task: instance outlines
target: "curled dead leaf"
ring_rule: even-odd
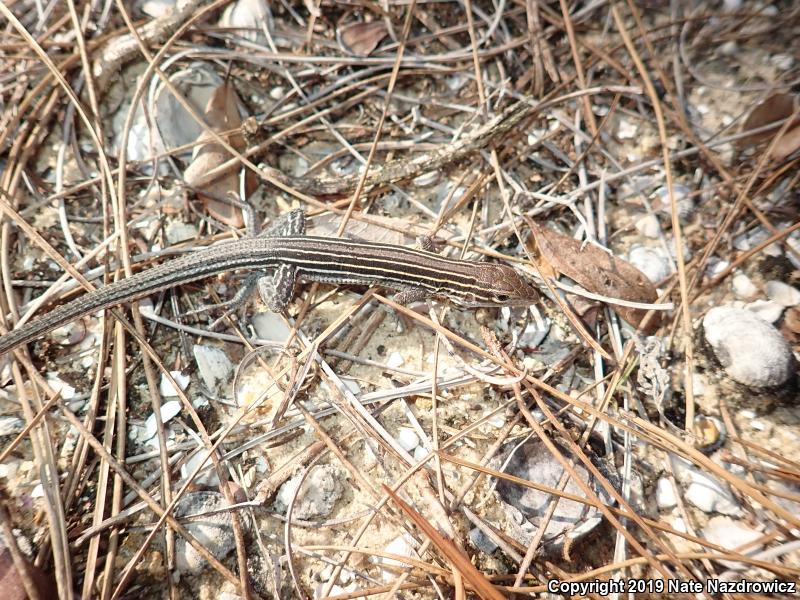
[[[221,199],[227,197],[230,192],[238,196],[239,186],[238,169],[230,170],[211,182],[199,184],[208,172],[220,166],[232,158],[231,154],[220,144],[216,142],[208,131],[203,131],[198,138],[192,162],[184,171],[184,179],[189,186],[203,189],[206,193],[198,192],[198,197],[203,201],[206,211],[216,219],[233,227],[242,227],[243,219],[240,209]],[[239,99],[232,85],[226,82],[216,89],[209,100],[204,112],[205,121],[213,131],[219,134],[237,151],[242,152],[245,148],[245,142],[241,132],[241,118],[239,112]],[[248,197],[255,189],[257,180],[249,170],[246,175],[245,192]]]
[[[368,56],[375,50],[380,42],[385,38],[388,33],[386,26],[383,21],[374,21],[351,24],[340,29],[339,34],[339,38],[343,46],[351,53],[360,56]]]
[[[552,269],[569,277],[590,292],[611,298],[640,303],[654,303],[658,297],[656,289],[643,273],[629,263],[610,254],[597,246],[583,243],[570,237],[553,231],[532,222],[534,238],[541,256],[550,265]],[[633,326],[638,327],[647,311],[639,308],[634,308],[613,304],[613,308],[622,318]],[[650,320],[644,332],[653,333],[660,325],[660,313],[656,313]]]
[[[800,148],[800,125],[798,125],[789,130],[777,141],[770,154],[771,158],[776,161],[780,161],[792,154]]]
[[[789,308],[786,310],[781,328],[781,332],[787,340],[788,340],[792,343],[796,343],[800,342],[800,307],[796,306]]]
[[[796,95],[785,93],[775,93],[768,97],[753,108],[744,121],[740,129],[742,133],[760,128],[790,117],[796,109],[798,101]],[[776,134],[776,128],[771,130],[749,135],[738,140],[737,145],[741,148],[751,146],[770,139]],[[793,129],[800,125],[800,118],[792,125]],[[791,128],[786,135],[790,134]]]

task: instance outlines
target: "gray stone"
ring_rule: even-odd
[[[770,387],[780,385],[786,382],[792,374],[796,366],[789,344],[774,327],[749,310],[725,306],[710,309],[703,320],[705,338],[729,377],[741,384],[753,387]]]
[[[222,560],[234,549],[235,543],[230,512],[220,510],[226,506],[225,498],[218,492],[196,492],[188,494],[179,501],[175,509],[175,516],[179,518],[189,532],[217,559]],[[176,543],[176,567],[180,572],[196,574],[207,567],[207,562],[184,538],[179,538]],[[212,513],[192,519],[186,518],[195,515],[202,515],[206,513]]]
[[[337,501],[343,493],[343,474],[339,468],[329,465],[315,465],[305,478],[301,489],[297,492],[303,474],[299,473],[283,484],[276,495],[275,508],[278,512],[285,513],[296,494],[293,506],[292,515],[293,519],[307,520],[326,516],[331,513]]]

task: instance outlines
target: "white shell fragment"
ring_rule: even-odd
[[[384,549],[385,553],[403,557],[410,557],[415,556],[415,546],[413,538],[407,533],[403,533],[402,535],[390,541]],[[374,562],[378,564],[384,564],[388,566],[401,567],[406,565],[393,558],[375,557]],[[397,575],[395,570],[386,569],[381,571],[384,581],[394,581]]]
[[[14,435],[20,433],[24,428],[25,424],[23,420],[17,417],[11,416],[2,416],[0,419],[0,436]]]
[[[680,220],[684,222],[690,219],[694,211],[694,201],[691,195],[692,191],[688,186],[679,183],[673,184],[673,197],[677,208],[677,212]],[[671,214],[671,204],[667,186],[662,186],[656,190],[655,196],[661,200],[663,213]]]
[[[663,477],[658,480],[656,490],[656,501],[659,509],[671,509],[677,505],[677,501],[673,484],[669,479]]]
[[[173,400],[163,404],[160,411],[162,423],[166,423],[180,413],[181,409],[181,401]],[[143,440],[148,440],[154,438],[157,432],[157,427],[155,414],[152,412],[145,422],[145,431],[142,437]]]
[[[795,368],[794,361],[789,344],[775,328],[749,310],[723,306],[710,309],[703,320],[705,338],[728,375],[737,382],[752,387],[768,387],[780,385],[787,381]]]
[[[188,224],[180,221],[170,221],[165,230],[165,234],[168,242],[172,245],[180,243],[184,241],[197,239],[199,234],[196,226],[192,224]]]
[[[530,307],[531,320],[527,325],[524,331],[520,336],[520,345],[525,348],[535,348],[539,347],[550,332],[551,320],[546,316],[535,306]]]
[[[771,300],[764,300],[758,299],[746,305],[746,308],[768,323],[775,323],[782,315],[784,310],[784,306]]]
[[[47,373],[47,384],[56,392],[60,393],[60,398],[64,400],[71,400],[75,398],[76,394],[75,388],[60,378],[54,373]]]
[[[711,518],[702,531],[702,536],[710,542],[729,550],[733,550],[741,546],[745,546],[759,538],[764,534],[728,517],[716,516]],[[717,561],[731,569],[745,566],[742,562],[723,560]],[[742,554],[749,555],[756,554],[762,549],[763,545],[751,545]]]
[[[783,282],[775,280],[771,280],[766,283],[766,293],[769,299],[785,307],[790,307],[800,304],[800,290]]]
[[[228,356],[222,349],[213,346],[199,345],[193,346],[193,353],[198,366],[198,373],[201,378],[208,389],[214,391],[220,391],[229,383],[234,367]]]
[[[162,373],[162,375],[160,380],[159,391],[162,397],[174,397],[179,395],[179,393],[172,384]],[[180,371],[169,371],[172,377],[178,385],[181,391],[185,390],[188,386],[191,380],[190,376],[184,374]]]
[[[392,352],[389,356],[386,363],[389,368],[396,368],[400,367],[404,364],[405,360],[402,355],[398,352]]]

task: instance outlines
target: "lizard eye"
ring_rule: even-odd
[[[496,294],[493,296],[493,300],[498,303],[505,304],[503,303],[508,303],[511,299],[509,295],[505,294]]]

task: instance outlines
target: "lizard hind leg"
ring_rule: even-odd
[[[296,268],[292,265],[284,263],[276,268],[273,275],[263,277],[258,280],[258,287],[261,298],[271,311],[277,313],[282,313],[286,308],[293,297],[296,279]]]
[[[301,209],[294,209],[275,220],[270,227],[262,232],[258,237],[283,237],[300,235],[304,235],[306,230],[305,223],[305,212]]]

